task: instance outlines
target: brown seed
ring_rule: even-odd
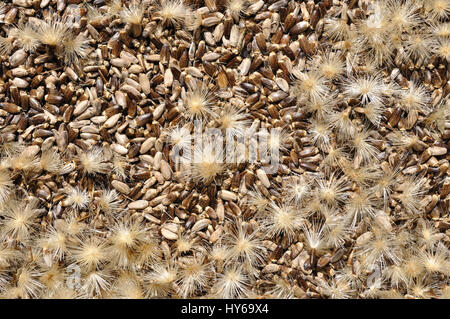
[[[262,53],[265,53],[267,50],[266,41],[264,35],[262,33],[258,33],[255,37],[256,42],[258,46],[258,47]]]
[[[311,163],[307,162],[300,162],[300,167],[301,167],[309,171],[315,172],[319,171],[319,170],[318,166],[315,165]]]
[[[271,4],[268,8],[268,10],[276,12],[280,10],[282,8],[287,6],[288,1],[286,0],[280,0]]]
[[[63,97],[59,95],[53,94],[49,94],[46,96],[46,100],[48,103],[55,104],[59,104],[63,102]]]
[[[211,222],[209,219],[200,219],[202,220],[198,220],[192,227],[191,231],[193,232],[197,232],[202,230],[208,226]]]
[[[220,88],[225,88],[229,85],[227,75],[225,71],[223,70],[218,73],[218,78],[217,82]]]
[[[12,103],[4,102],[2,103],[0,103],[1,108],[7,112],[13,114],[18,114],[21,110],[19,106]]]

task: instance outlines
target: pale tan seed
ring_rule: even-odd
[[[264,170],[262,169],[257,169],[256,172],[256,174],[258,178],[266,188],[269,188],[270,186],[270,182]]]
[[[172,232],[168,230],[163,228],[162,230],[161,228],[161,235],[165,238],[169,240],[176,240],[178,239],[178,235],[177,234]]]
[[[137,200],[139,201],[135,201],[128,204],[128,208],[130,209],[139,210],[146,209],[144,208],[148,207],[149,203],[147,200]]]
[[[169,165],[165,160],[161,160],[160,164],[161,168],[161,172],[165,179],[166,180],[170,180],[172,173],[171,169]]]
[[[111,128],[117,125],[119,119],[121,118],[122,114],[118,113],[110,117],[110,118],[105,121],[104,126],[104,127],[109,128]]]
[[[445,147],[434,146],[429,148],[430,154],[433,156],[441,156],[446,154],[447,152],[447,148]]]
[[[162,152],[159,152],[159,151],[155,154],[154,159],[154,161],[153,166],[154,170],[159,171],[161,167],[161,163],[162,157],[163,156]]]
[[[144,154],[146,153],[154,146],[156,139],[155,137],[151,137],[147,139],[142,143],[139,153]]]
[[[231,201],[236,201],[237,199],[237,195],[234,193],[230,191],[226,190],[222,190],[219,192],[219,196],[224,200]]]
[[[90,101],[88,100],[84,100],[86,101],[82,101],[76,105],[74,110],[73,113],[74,116],[78,116],[86,111],[86,110],[89,106],[90,105]]]
[[[114,143],[112,144],[111,145],[111,149],[117,153],[122,155],[126,155],[128,153],[128,149],[125,147],[119,144]]]
[[[128,195],[131,191],[130,187],[125,183],[117,180],[113,180],[111,183],[112,186],[119,192],[123,194]]]
[[[148,94],[150,93],[150,83],[149,79],[147,75],[143,73],[139,74],[139,82],[142,89],[143,93],[147,95]]]
[[[153,118],[156,120],[158,120],[164,112],[166,108],[166,104],[164,103],[161,104],[157,107],[155,109],[153,113]]]
[[[368,231],[359,236],[356,240],[356,244],[359,246],[361,246],[367,243],[368,243],[372,236],[372,232]]]

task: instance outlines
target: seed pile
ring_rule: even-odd
[[[449,229],[450,180],[449,171],[450,126],[449,77],[450,2],[446,0],[312,1],[264,0],[149,0],[145,1],[14,0],[0,4],[0,297],[8,298],[450,298]],[[192,146],[191,134],[200,128],[193,123],[201,123],[200,129],[213,128],[246,138],[246,146],[256,143],[258,129],[277,129],[280,137],[269,140],[269,148],[281,150],[277,173],[267,174],[268,163],[261,158],[255,163],[224,163],[213,139],[193,148],[192,156],[203,155],[199,163],[184,155],[182,163],[173,160],[174,149]]]

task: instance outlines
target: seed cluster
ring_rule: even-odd
[[[449,298],[450,175],[449,28],[450,4],[449,0],[324,0],[320,1],[266,0],[92,0],[11,0],[0,5],[0,297],[9,298]],[[225,163],[215,140],[207,138],[193,147],[192,134],[212,128],[245,139],[244,146],[255,145],[263,130],[278,130],[277,138],[269,136],[268,147],[281,153],[276,173],[270,172],[268,160],[258,157],[255,162]],[[193,148],[176,161],[175,149]]]

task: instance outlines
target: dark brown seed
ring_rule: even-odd
[[[278,102],[282,100],[288,96],[288,93],[285,92],[281,90],[277,90],[279,91],[274,92],[269,95],[268,100],[270,103],[274,103]]]
[[[137,117],[135,121],[137,126],[143,126],[148,123],[151,122],[152,118],[152,114],[150,113],[146,113],[148,114],[144,114]]]
[[[300,162],[300,167],[301,167],[309,171],[316,172],[319,170],[318,166],[315,165],[311,163],[307,162]]]

